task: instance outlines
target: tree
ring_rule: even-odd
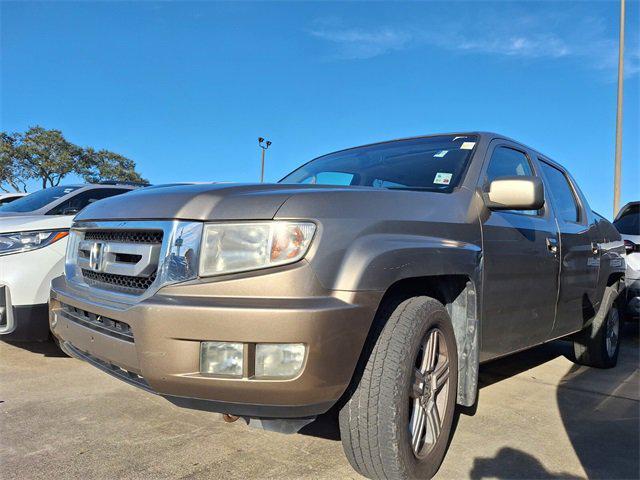
[[[49,130],[39,126],[29,127],[25,133],[12,133],[0,132],[0,190],[7,191],[10,187],[17,191],[26,191],[26,181],[30,179],[41,179],[42,188],[59,185],[60,181],[69,174],[74,173],[89,182],[97,182],[105,180],[146,182],[135,169],[135,161],[105,149],[97,150],[90,147],[82,148],[68,141],[59,130]]]
[[[25,174],[24,170],[17,160],[17,153],[16,149],[21,135],[16,133],[10,135],[4,132],[0,132],[0,190],[6,192],[10,191],[9,187],[18,192],[26,192]]]
[[[135,161],[118,154],[104,149],[97,151],[91,148],[85,148],[82,154],[82,159],[80,163],[79,174],[87,182],[94,183],[107,180],[114,181],[123,181],[142,182],[147,183],[147,180],[141,177],[139,173],[135,171]]]
[[[59,185],[62,178],[77,170],[82,152],[81,148],[67,141],[59,130],[47,130],[39,126],[28,128],[17,148],[17,157],[24,169],[28,178],[40,178],[42,182],[42,188]]]

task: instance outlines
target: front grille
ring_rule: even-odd
[[[67,319],[91,329],[110,336],[131,342],[134,342],[133,333],[130,327],[127,323],[89,312],[66,304],[62,304],[62,309]]]
[[[139,277],[97,272],[86,269],[82,269],[82,274],[86,283],[91,286],[99,288],[104,288],[120,292],[139,295],[148,289],[152,284],[156,277],[155,271],[150,277]]]
[[[162,244],[163,235],[163,231],[125,230],[108,230],[90,230],[85,232],[84,237],[85,240],[92,240],[110,242],[131,243]]]

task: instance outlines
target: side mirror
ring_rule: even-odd
[[[538,210],[544,206],[544,189],[542,181],[538,177],[518,176],[511,176],[509,177],[500,177],[490,183],[488,191],[484,194],[486,206],[492,210]]]

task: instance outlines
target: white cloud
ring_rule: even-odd
[[[340,22],[317,22],[321,27],[310,30],[310,35],[332,45],[331,59],[346,60],[369,59],[409,48],[433,47],[463,54],[475,54],[501,56],[509,58],[562,60],[573,59],[592,69],[611,73],[614,79],[617,66],[617,38],[613,38],[600,17],[578,17],[568,14],[559,14],[534,16],[530,15],[516,15],[512,12],[507,22],[503,17],[492,15],[467,21],[459,19],[454,22],[429,22],[429,28],[420,28],[404,25],[400,27],[388,25],[363,28],[346,27]],[[627,35],[627,46],[625,54],[625,77],[640,74],[640,46]]]
[[[382,28],[370,30],[354,29],[338,29],[324,28],[311,30],[310,34],[315,37],[336,44],[337,48],[336,57],[342,59],[367,59],[382,55],[390,51],[399,50],[407,47],[412,37],[408,32],[393,29],[389,27],[382,27]]]
[[[490,38],[461,39],[458,43],[452,45],[453,49],[471,52],[499,54],[510,56],[516,56],[534,58],[540,58],[545,57],[558,58],[567,56],[572,53],[572,48],[562,40],[554,35],[548,34],[539,34],[530,36],[516,35],[512,36],[506,35],[504,37]]]

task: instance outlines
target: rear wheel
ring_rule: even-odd
[[[414,297],[400,303],[390,314],[368,360],[362,377],[355,392],[340,412],[339,420],[344,450],[352,466],[361,474],[373,479],[388,479],[430,478],[436,473],[445,455],[452,427],[457,389],[457,354],[455,338],[450,319],[443,305],[431,297]]]
[[[587,327],[575,336],[573,343],[575,359],[576,363],[597,368],[611,368],[616,365],[619,352],[620,344],[621,316],[617,304],[614,303],[607,314],[604,318],[597,318]]]

